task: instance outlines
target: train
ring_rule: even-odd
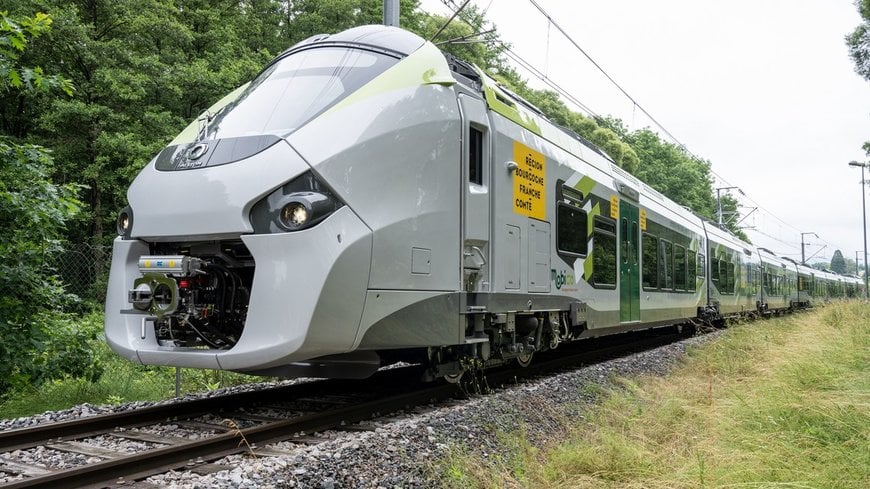
[[[127,189],[128,206],[119,213],[107,289],[105,338],[115,353],[140,364],[226,370],[264,376],[366,378],[382,366],[400,361],[423,364],[428,378],[456,381],[467,370],[511,363],[527,366],[536,354],[582,338],[677,325],[716,324],[734,316],[771,315],[865,293],[861,279],[815,270],[745,242],[672,201],[615,164],[606,153],[582,137],[549,121],[541,111],[475,67],[446,53],[413,33],[395,27],[364,26],[304,40],[275,57],[258,75],[211,106],[147,164]]]

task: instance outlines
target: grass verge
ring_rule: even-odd
[[[835,304],[808,313],[730,327],[719,339],[691,352],[680,366],[669,376],[618,380],[619,386],[606,393],[601,403],[592,408],[587,420],[545,447],[531,448],[521,433],[506,434],[512,455],[492,461],[457,451],[444,460],[443,483],[453,487],[687,488],[692,487],[870,487],[870,307],[863,303]]]

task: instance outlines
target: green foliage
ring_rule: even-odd
[[[12,18],[8,15],[8,11],[0,11],[0,92],[12,90],[38,91],[54,88],[59,88],[69,95],[73,94],[73,87],[70,81],[62,77],[54,75],[46,75],[40,67],[30,67],[20,66],[18,62],[30,40],[36,38],[49,30],[52,20],[49,15],[39,12],[33,17]]]
[[[855,65],[855,71],[866,80],[870,81],[870,0],[855,0],[855,4],[862,18],[862,23],[856,27],[854,31],[846,35],[845,40],[851,57]],[[868,156],[870,156],[870,140],[864,143],[863,148]]]
[[[73,316],[59,311],[74,298],[67,295],[47,264],[60,251],[65,225],[80,210],[80,203],[76,198],[77,187],[73,184],[55,185],[49,178],[54,165],[51,155],[45,148],[30,144],[20,144],[0,135],[0,283],[0,369],[0,395],[9,388],[68,375],[90,377],[100,374],[85,343],[95,333],[75,327]],[[44,14],[29,17],[13,18],[3,11],[0,15],[0,69],[3,75],[0,92],[46,92],[53,86],[71,94],[70,82],[58,76],[46,76],[41,69],[24,67],[19,62],[30,40],[45,33],[51,24],[51,18]]]
[[[82,349],[82,333],[73,326],[71,317],[60,312],[61,308],[72,301],[47,265],[51,257],[60,251],[65,224],[79,209],[75,185],[55,185],[47,178],[53,162],[45,148],[31,145],[16,145],[0,140],[0,230],[4,238],[0,241],[0,338],[0,394],[9,386],[25,382],[39,382],[56,376],[85,374],[91,365],[89,353]]]
[[[862,23],[856,27],[854,31],[848,34],[845,38],[849,53],[855,65],[855,71],[865,79],[870,81],[870,0],[855,0],[855,4],[862,18]]]
[[[57,328],[64,333],[65,340],[50,339],[55,348],[43,356],[55,355],[58,362],[68,362],[64,357],[85,351],[91,356],[87,359],[80,358],[74,362],[78,371],[60,376],[55,376],[41,384],[34,384],[23,380],[15,383],[14,388],[5,394],[0,405],[0,419],[31,415],[49,410],[65,409],[82,403],[101,404],[112,404],[140,400],[154,401],[171,398],[175,393],[175,369],[166,367],[143,366],[123,359],[110,350],[101,334],[104,316],[102,311],[92,311],[82,316],[54,322],[52,327]],[[263,378],[234,373],[195,369],[182,369],[181,393],[185,393],[262,381]]]
[[[830,265],[830,269],[835,272],[841,274],[847,273],[846,261],[841,251],[840,250],[836,250],[833,255]]]

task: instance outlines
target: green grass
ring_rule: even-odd
[[[31,415],[51,410],[62,410],[79,404],[88,403],[93,405],[114,404],[139,400],[152,401],[172,398],[175,394],[175,368],[142,366],[123,359],[112,352],[104,340],[98,339],[90,344],[103,371],[102,375],[94,382],[78,378],[69,378],[51,381],[38,386],[29,386],[7,393],[0,403],[0,419],[5,419]],[[193,369],[182,369],[181,393],[197,392],[271,379],[227,372]],[[93,327],[102,328],[102,313],[98,312],[82,317],[82,327]]]
[[[719,339],[691,352],[680,367],[664,378],[623,379],[590,413],[588,424],[573,427],[560,439],[536,451],[525,447],[521,432],[507,446],[516,455],[496,464],[470,456],[449,458],[444,464],[444,485],[454,487],[676,488],[715,487],[870,488],[870,306],[863,304],[835,304],[806,314],[730,327]]]

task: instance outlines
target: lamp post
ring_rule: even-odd
[[[739,187],[735,186],[716,188],[717,208],[717,224],[721,229],[723,225],[723,215],[721,203],[721,198],[720,191],[725,190],[736,189],[743,195],[745,195]]]
[[[866,216],[865,179],[865,170],[868,166],[868,163],[864,162],[850,161],[849,166],[861,167],[862,171],[861,189],[862,201],[863,227],[862,232],[864,244],[864,250],[865,292],[865,298],[870,299],[870,290],[868,290],[868,274],[867,251],[867,229]]]
[[[806,266],[805,257],[805,249],[804,236],[807,235],[814,235],[817,239],[818,237],[817,233],[812,232],[802,232],[801,235],[801,243],[802,259],[801,263]]]

